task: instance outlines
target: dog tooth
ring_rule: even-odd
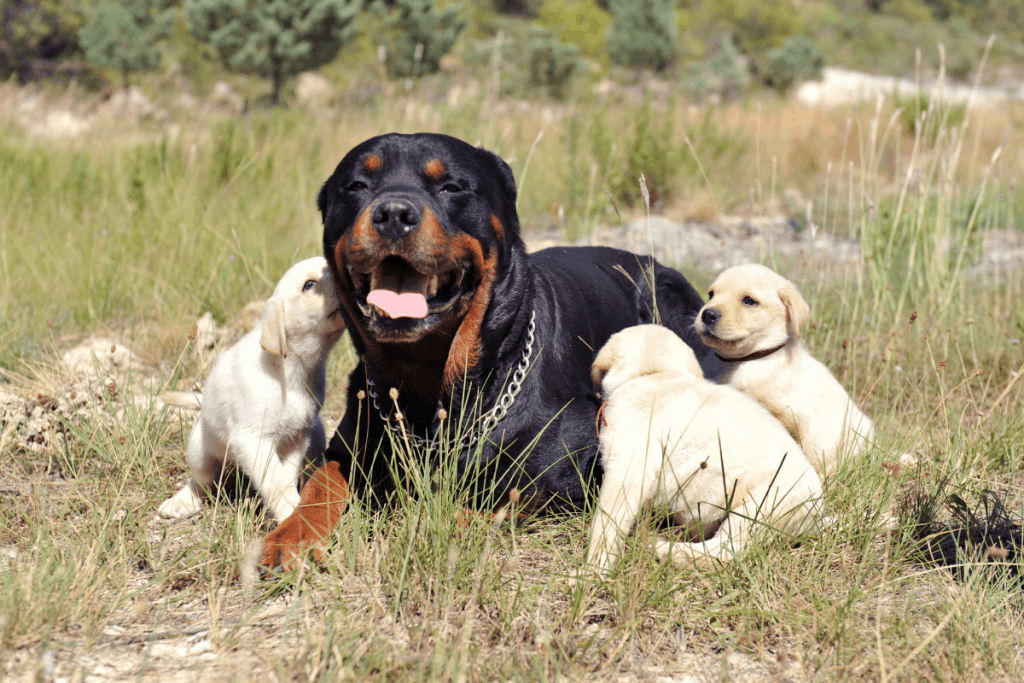
[[[427,294],[428,298],[436,295],[438,288],[439,281],[437,275],[434,275],[429,278],[427,286]]]
[[[370,275],[370,282],[369,291],[374,291],[377,287],[379,279],[378,273],[378,269],[375,269]]]

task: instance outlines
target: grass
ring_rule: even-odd
[[[1024,431],[1020,390],[1023,283],[1000,273],[967,277],[985,229],[1019,228],[1016,187],[1021,138],[1014,110],[967,112],[960,123],[932,116],[908,131],[891,104],[832,113],[773,103],[694,111],[672,102],[576,104],[578,115],[476,100],[454,107],[416,96],[319,114],[259,111],[247,118],[189,122],[175,138],[153,125],[111,127],[67,144],[26,139],[0,110],[0,368],[14,390],[54,417],[65,437],[39,449],[20,444],[18,428],[0,427],[0,675],[16,681],[57,677],[156,680],[183,673],[205,680],[651,680],[688,674],[706,680],[1020,680],[1023,668],[1016,647],[1024,635],[1019,588],[979,570],[958,584],[948,572],[917,563],[910,531],[887,521],[915,491],[934,492],[943,484],[970,500],[985,488],[997,491],[1019,518]],[[70,380],[56,358],[86,333],[111,333],[143,354],[158,384],[186,384],[204,372],[187,333],[204,310],[225,324],[251,299],[264,298],[286,265],[321,249],[314,195],[346,149],[375,132],[419,129],[444,131],[497,150],[525,180],[519,209],[528,235],[555,228],[574,236],[616,221],[600,187],[640,169],[649,188],[670,188],[652,209],[678,218],[714,205],[741,214],[779,211],[787,188],[799,188],[819,229],[861,240],[863,265],[843,277],[796,262],[770,262],[797,282],[814,313],[804,339],[876,421],[879,445],[827,483],[826,501],[837,524],[796,547],[771,537],[728,564],[703,571],[656,562],[640,529],[610,579],[574,586],[569,579],[585,554],[585,516],[533,518],[511,527],[481,519],[460,525],[463,495],[444,471],[418,473],[422,495],[403,497],[387,516],[354,505],[338,527],[325,568],[254,583],[244,569],[253,544],[271,527],[250,495],[221,496],[195,520],[167,523],[155,519],[155,508],[181,484],[187,424],[151,403],[149,385],[119,377],[117,394],[94,392],[84,409],[65,406]],[[346,341],[332,355],[325,422],[335,423],[343,410],[344,378],[357,359]],[[636,165],[659,152],[648,140],[629,142],[641,117],[648,131],[668,131],[658,180]],[[909,450],[921,463],[896,474],[884,466]],[[702,291],[715,275],[677,263]]]

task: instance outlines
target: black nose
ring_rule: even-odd
[[[714,326],[721,317],[721,313],[717,309],[711,308],[706,308],[701,315],[701,319],[704,324],[709,327]]]
[[[402,198],[388,198],[380,202],[373,210],[371,216],[372,223],[378,232],[392,241],[397,241],[407,236],[420,224],[421,218],[420,212],[410,200]]]

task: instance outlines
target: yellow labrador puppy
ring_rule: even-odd
[[[793,284],[767,267],[755,263],[730,268],[721,273],[710,287],[708,302],[698,314],[694,327],[706,344],[713,348],[727,366],[722,382],[736,387],[757,400],[782,422],[791,435],[798,440],[823,478],[835,473],[840,456],[857,456],[873,439],[873,423],[858,408],[827,367],[813,357],[799,338],[801,329],[809,319],[809,307]]]
[[[683,562],[730,558],[747,544],[754,524],[765,524],[792,534],[816,529],[819,516],[817,502],[822,494],[821,480],[797,443],[765,409],[736,389],[706,381],[691,348],[670,330],[656,325],[640,325],[615,333],[598,353],[591,372],[595,388],[607,399],[603,412],[606,423],[600,429],[600,449],[604,475],[599,497],[599,507],[591,524],[587,561],[589,569],[605,573],[616,563],[625,539],[641,510],[649,506],[667,509],[693,542],[672,542],[663,538],[655,542],[658,555]],[[714,538],[706,539],[717,526]]]
[[[196,514],[227,460],[235,463],[244,471],[261,495],[271,515],[279,521],[289,516],[299,502],[298,480],[304,461],[320,459],[327,443],[319,412],[325,396],[326,363],[330,350],[345,330],[334,285],[324,257],[313,257],[294,265],[284,274],[266,305],[262,322],[219,357],[201,395],[187,392],[168,392],[160,397],[166,404],[189,409],[201,408],[199,419],[190,436],[186,459],[192,479],[175,495],[160,505],[158,513],[165,517],[182,518]]]

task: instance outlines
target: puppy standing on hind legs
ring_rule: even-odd
[[[727,368],[721,381],[739,389],[766,407],[801,445],[823,478],[835,473],[840,456],[857,457],[874,440],[873,422],[858,408],[827,367],[813,357],[799,338],[800,329],[808,322],[810,309],[794,284],[768,268],[757,264],[747,264],[724,270],[711,285],[708,301],[698,314],[694,327],[706,345],[714,349]]]
[[[672,542],[662,539],[654,545],[659,556],[684,562],[725,560],[748,545],[754,524],[762,523],[789,533],[809,532],[819,524],[817,502],[822,494],[821,480],[797,443],[767,411],[737,390],[706,381],[691,349],[669,329],[655,325],[641,325],[614,334],[596,356],[591,372],[595,390],[607,397],[600,437],[600,452],[605,474],[590,532],[587,563],[590,569],[606,573],[615,563],[640,511],[649,506],[665,507],[690,538],[701,537],[718,525],[714,537],[700,542]]]
[[[268,300],[262,322],[219,357],[207,381],[203,395],[186,392],[169,392],[161,397],[167,405],[202,410],[188,442],[186,460],[192,476],[188,484],[158,507],[163,517],[184,518],[199,512],[203,499],[215,483],[226,461],[239,465],[261,495],[272,516],[279,521],[289,516],[299,502],[298,479],[305,460],[319,462],[327,444],[319,412],[325,396],[326,362],[331,349],[345,330],[334,285],[324,257],[314,257],[294,265],[285,273]]]

